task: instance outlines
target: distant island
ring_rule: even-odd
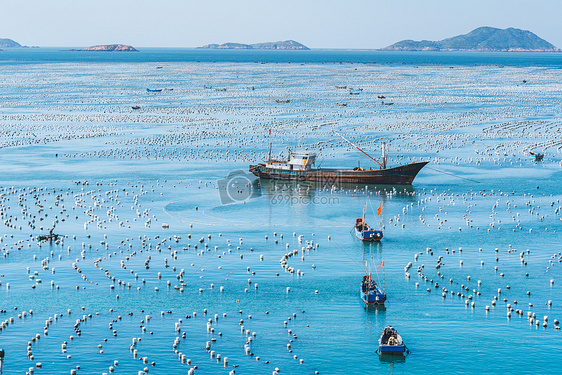
[[[23,46],[19,44],[20,43],[14,41],[14,40],[6,38],[0,38],[0,48],[18,48]]]
[[[310,49],[306,46],[293,40],[286,40],[288,41],[268,42],[264,43],[248,44],[234,43],[214,44],[210,44],[196,48],[203,49],[248,49],[271,50],[308,50]]]
[[[133,47],[129,45],[117,44],[114,44],[110,45],[98,45],[89,47],[85,49],[73,49],[69,51],[93,51],[116,52],[138,52],[138,50]]]
[[[513,28],[501,29],[490,27],[480,27],[466,34],[457,36],[439,41],[430,41],[424,40],[420,41],[404,40],[381,49],[387,51],[456,51],[479,52],[560,52],[560,49],[529,31]]]

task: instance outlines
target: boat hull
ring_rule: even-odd
[[[401,337],[395,329],[391,326],[387,326],[384,330],[379,339],[379,345],[377,351],[380,355],[403,355],[409,352]]]
[[[419,172],[429,161],[423,161],[409,164],[393,168],[370,170],[352,169],[320,169],[298,170],[282,170],[274,168],[269,168],[264,164],[250,165],[249,171],[258,177],[266,179],[305,181],[319,182],[332,184],[345,183],[354,183],[384,185],[411,185],[414,179]]]
[[[386,296],[381,292],[370,293],[366,293],[360,292],[361,298],[363,302],[366,306],[375,306],[384,305],[385,299],[386,301]]]
[[[384,305],[384,303],[386,300],[386,295],[378,285],[373,281],[370,274],[364,276],[361,282],[359,290],[362,301],[368,306]]]
[[[370,230],[362,231],[362,232],[355,229],[355,234],[358,239],[362,241],[369,242],[380,242],[380,241],[383,237],[383,232],[378,230]]]
[[[406,351],[406,347],[403,343],[402,345],[380,345],[378,349],[379,350],[379,354],[384,355],[384,354],[391,355],[404,355]]]

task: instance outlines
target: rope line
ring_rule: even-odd
[[[458,178],[466,180],[477,183],[482,183],[479,181],[475,180],[459,176],[458,176],[454,174],[442,171],[432,168],[426,166],[426,169],[428,169],[441,173],[452,176]]]

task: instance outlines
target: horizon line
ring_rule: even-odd
[[[406,50],[402,51],[398,50],[385,50],[386,47],[378,48],[362,48],[340,47],[307,47],[307,50],[297,49],[249,49],[223,48],[219,49],[215,48],[189,47],[181,46],[167,46],[163,47],[155,46],[138,46],[128,45],[136,49],[195,49],[217,51],[273,51],[277,52],[282,51],[289,51],[300,52],[324,50],[343,51],[367,51],[390,52],[418,52],[422,53],[433,52],[441,53],[454,52],[466,52],[499,53],[558,53],[562,52],[562,48],[555,51],[548,50],[542,51],[531,50],[529,51],[490,51],[468,50],[434,50],[430,51],[418,50]],[[1,47],[0,50],[4,51],[9,50],[28,50],[46,48],[88,48],[90,47],[76,46],[41,46],[35,45],[31,46],[23,45],[19,47]],[[133,52],[131,51],[78,51],[62,50],[59,52]],[[112,43],[110,44],[100,44],[94,45],[108,45],[119,44],[126,45],[122,43]],[[140,50],[135,52],[141,52]]]

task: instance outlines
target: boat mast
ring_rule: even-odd
[[[386,169],[387,161],[387,152],[388,152],[386,148],[386,144],[383,140],[382,145],[382,168],[385,169]]]
[[[371,290],[372,274],[373,257],[371,254],[371,261],[369,267],[369,291]]]
[[[385,291],[385,274],[384,261],[384,257],[382,263],[383,279],[383,291]]]
[[[336,132],[336,134],[361,152],[369,158],[380,166],[380,167],[385,168],[381,163],[372,157],[363,150],[353,143],[344,137],[340,134]]]
[[[366,224],[365,220],[366,218],[366,213],[367,209],[368,197],[364,207],[363,212],[363,221],[361,233],[362,233],[362,237],[364,238],[364,234],[363,234],[366,229],[365,230]]]
[[[268,161],[271,161],[271,156],[272,146],[272,142],[270,142],[270,145],[268,157]]]

